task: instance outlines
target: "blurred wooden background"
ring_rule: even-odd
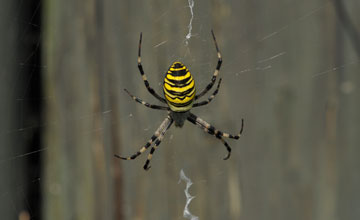
[[[43,85],[42,95],[46,97],[42,113],[45,125],[40,127],[43,135],[42,168],[42,219],[183,219],[182,214],[185,204],[184,183],[178,183],[181,168],[193,182],[190,192],[195,198],[190,205],[190,211],[201,219],[287,219],[352,220],[360,217],[360,163],[357,157],[360,153],[360,91],[358,32],[359,28],[358,1],[307,1],[291,2],[283,0],[271,1],[195,1],[192,37],[186,45],[185,40],[191,15],[187,1],[166,1],[162,0],[144,1],[81,1],[43,1],[41,37]],[[210,33],[211,28],[215,32],[224,61],[219,75],[223,79],[219,94],[210,105],[191,111],[221,130],[237,134],[243,117],[245,124],[243,136],[238,141],[228,140],[233,150],[229,161],[222,161],[226,151],[221,142],[189,123],[181,129],[171,127],[151,161],[152,168],[147,172],[142,169],[147,152],[134,161],[122,161],[114,158],[113,154],[130,155],[142,147],[164,119],[166,112],[149,109],[134,102],[122,89],[127,89],[144,100],[154,104],[160,104],[146,91],[137,68],[137,52],[139,33],[143,31],[142,58],[144,69],[152,86],[161,94],[161,84],[165,72],[173,61],[180,61],[186,64],[195,78],[198,91],[205,87],[212,75],[217,62],[216,53]],[[1,150],[5,159],[23,143],[14,144],[15,137],[6,134],[19,114],[9,114],[15,98],[7,95],[6,81],[1,80],[1,107],[8,120],[0,123],[2,131]],[[13,58],[6,62],[7,52],[17,44],[11,41],[10,31],[2,36],[0,54],[4,76],[10,76]],[[27,165],[17,161],[14,167],[0,166],[10,176],[12,172],[23,173],[18,170]],[[12,184],[0,181],[1,187],[11,190]],[[5,208],[7,200],[0,199]],[[0,29],[6,30],[6,22]]]

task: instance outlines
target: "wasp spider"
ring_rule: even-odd
[[[214,136],[224,144],[228,152],[224,160],[226,160],[230,157],[231,149],[227,142],[223,139],[226,138],[239,139],[242,133],[244,124],[243,118],[240,131],[237,135],[233,135],[220,131],[202,119],[190,112],[191,108],[196,107],[203,106],[211,102],[218,92],[222,78],[220,78],[216,89],[213,93],[207,100],[195,103],[194,100],[197,100],[208,92],[213,86],[219,73],[222,62],[222,58],[213,31],[211,31],[217,52],[218,60],[216,68],[209,84],[200,93],[196,94],[195,83],[193,78],[186,66],[179,62],[174,62],[168,70],[165,76],[163,86],[164,98],[158,95],[150,86],[141,63],[141,53],[142,33],[140,33],[140,37],[138,53],[138,68],[147,89],[153,96],[163,103],[167,104],[167,106],[161,106],[150,104],[132,95],[128,90],[124,89],[135,101],[149,108],[168,111],[168,115],[147,143],[137,152],[131,156],[127,157],[123,157],[115,154],[115,157],[125,160],[132,160],[136,158],[150,147],[154,142],[154,145],[151,149],[144,166],[145,171],[150,168],[149,164],[155,150],[160,144],[166,132],[175,121],[175,127],[182,127],[186,119],[187,120],[203,129],[206,132]]]

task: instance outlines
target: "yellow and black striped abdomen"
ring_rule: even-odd
[[[195,83],[193,78],[188,69],[182,63],[178,62],[174,62],[168,70],[164,79],[164,83],[163,87],[165,98],[171,110],[175,112],[184,112],[189,110],[192,108],[193,102],[195,95]]]

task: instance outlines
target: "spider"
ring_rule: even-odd
[[[160,144],[166,132],[175,121],[175,127],[183,127],[185,120],[186,120],[198,126],[208,133],[214,136],[224,144],[228,152],[224,160],[226,160],[230,157],[231,149],[227,142],[223,139],[226,138],[239,139],[243,131],[244,123],[243,118],[240,132],[236,135],[232,135],[218,130],[207,122],[190,112],[192,108],[206,105],[211,102],[218,93],[221,81],[221,78],[219,79],[216,90],[212,94],[207,100],[195,103],[193,103],[207,93],[213,86],[216,81],[222,63],[222,59],[213,30],[211,32],[217,53],[218,60],[216,68],[209,84],[198,95],[196,92],[194,80],[187,67],[180,62],[174,62],[168,70],[165,76],[163,86],[164,98],[158,95],[150,85],[144,72],[141,62],[141,55],[142,33],[140,33],[140,36],[138,52],[138,68],[148,92],[161,102],[167,104],[167,106],[162,106],[150,104],[133,95],[126,89],[124,89],[133,100],[149,108],[168,111],[168,115],[147,143],[141,149],[131,156],[127,157],[123,157],[115,154],[115,157],[125,160],[133,160],[144,152],[154,143],[155,143],[151,149],[143,168],[146,170],[150,169],[149,163],[155,150]]]

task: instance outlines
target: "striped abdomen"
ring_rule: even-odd
[[[192,108],[193,102],[195,95],[195,83],[193,78],[188,69],[182,63],[178,62],[174,62],[168,70],[164,79],[164,83],[163,88],[166,101],[172,111],[177,112],[184,112],[189,110]]]

